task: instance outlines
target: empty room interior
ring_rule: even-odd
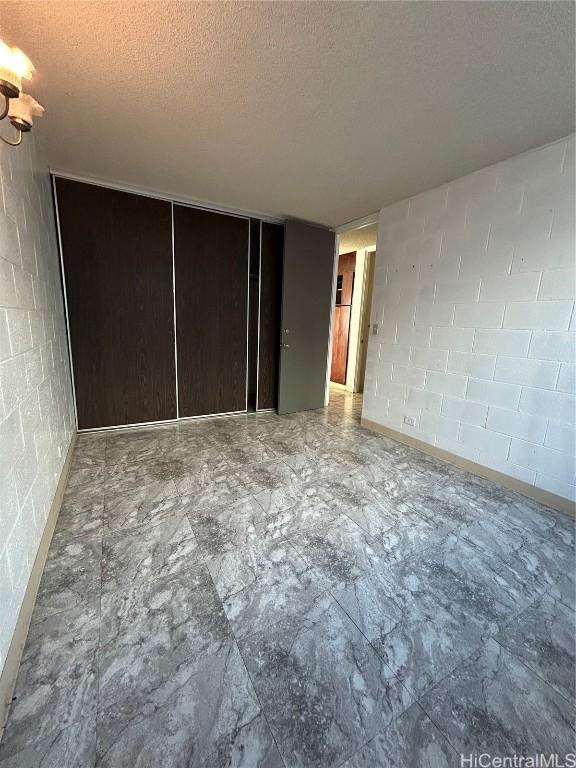
[[[576,499],[575,3],[566,1],[308,2],[119,2],[0,2],[0,768],[487,768],[576,765],[575,503]]]

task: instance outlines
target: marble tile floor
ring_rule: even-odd
[[[575,751],[575,687],[574,520],[359,426],[361,397],[333,391],[329,408],[285,417],[266,414],[211,419],[145,429],[79,435],[65,497],[40,587],[0,753],[0,768],[222,768],[352,768],[380,766],[446,768],[460,765],[460,755],[486,752],[503,755]]]

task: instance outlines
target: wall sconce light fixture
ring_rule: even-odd
[[[4,97],[5,105],[0,112],[0,121],[7,116],[18,133],[17,139],[12,141],[0,136],[3,142],[12,146],[18,146],[22,140],[22,134],[31,130],[34,117],[43,115],[44,108],[29,95],[22,91],[22,80],[31,78],[34,68],[27,56],[19,49],[10,47],[0,40],[0,95]]]

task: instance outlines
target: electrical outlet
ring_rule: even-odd
[[[377,334],[378,336],[378,324],[373,324],[372,329],[372,335],[376,336]]]
[[[416,422],[415,423],[415,418],[407,416],[404,416],[403,421],[404,424],[414,427]]]

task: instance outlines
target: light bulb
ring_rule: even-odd
[[[11,99],[17,97],[22,87],[22,79],[30,79],[34,71],[34,66],[28,57],[19,49],[14,47],[10,47],[0,39],[0,92]]]

